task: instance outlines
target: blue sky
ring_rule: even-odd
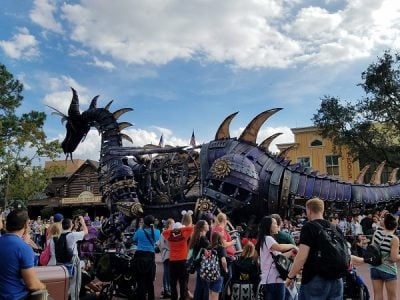
[[[2,0],[0,12],[0,60],[14,76],[24,83],[24,103],[19,111],[40,110],[49,114],[44,128],[49,139],[63,139],[65,130],[60,121],[45,105],[50,105],[66,113],[71,99],[70,85],[80,94],[81,110],[86,109],[91,98],[100,94],[98,105],[103,106],[113,99],[112,109],[131,106],[135,110],[122,116],[120,120],[131,122],[135,126],[125,131],[133,139],[135,147],[150,143],[157,144],[162,133],[165,143],[172,145],[188,145],[193,129],[198,143],[211,141],[223,118],[236,111],[240,111],[231,124],[231,136],[237,136],[254,116],[265,110],[277,107],[284,108],[268,120],[260,130],[258,142],[276,132],[284,132],[269,150],[276,151],[275,143],[284,143],[294,141],[289,128],[311,126],[322,96],[329,95],[353,102],[363,96],[363,90],[356,85],[361,82],[361,72],[387,49],[400,49],[400,0],[337,0],[315,1],[287,0],[223,0],[219,1],[203,0],[90,0],[72,1],[42,0],[26,1]],[[100,147],[98,133],[94,129],[75,153],[75,157],[98,159]]]

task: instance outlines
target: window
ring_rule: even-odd
[[[329,155],[331,156],[326,156],[326,172],[330,175],[339,176],[339,156],[335,155]]]
[[[297,160],[298,164],[299,162],[301,166],[306,167],[311,167],[310,157],[299,157]]]
[[[322,146],[322,141],[318,139],[313,140],[310,144],[310,146],[314,147],[318,146]]]

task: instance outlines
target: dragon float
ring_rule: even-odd
[[[262,112],[251,121],[238,138],[230,138],[229,125],[238,112],[230,115],[222,122],[216,133],[214,141],[201,145],[200,155],[193,148],[177,147],[162,148],[154,146],[149,147],[127,147],[122,145],[122,139],[132,141],[130,137],[120,131],[132,125],[127,122],[117,122],[119,116],[133,109],[123,107],[112,114],[109,110],[112,101],[103,108],[97,108],[97,95],[92,101],[88,109],[81,113],[79,107],[79,97],[73,88],[73,96],[67,115],[55,110],[66,122],[66,136],[61,145],[67,157],[72,158],[72,154],[91,128],[96,127],[101,135],[101,148],[98,175],[103,201],[108,204],[111,210],[120,212],[124,217],[133,218],[143,213],[153,212],[157,209],[171,216],[184,207],[204,211],[220,210],[238,218],[253,215],[259,216],[274,213],[286,216],[299,199],[318,197],[329,204],[340,204],[350,206],[377,205],[400,200],[400,185],[396,178],[397,168],[393,170],[389,183],[381,184],[380,179],[383,163],[376,170],[371,184],[362,183],[367,168],[362,170],[355,183],[346,182],[331,176],[320,174],[297,163],[293,164],[284,158],[284,152],[274,156],[267,149],[277,133],[258,144],[256,142],[258,131],[265,121],[282,108],[276,108]],[[199,190],[197,200],[189,199],[186,194],[199,182]]]

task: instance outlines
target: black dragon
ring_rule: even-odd
[[[339,204],[349,206],[383,204],[400,200],[400,185],[396,178],[397,168],[393,170],[389,183],[381,184],[379,180],[383,165],[378,168],[374,175],[373,184],[364,184],[363,179],[366,169],[362,170],[356,182],[350,183],[331,176],[319,174],[315,171],[284,159],[284,153],[275,156],[268,151],[269,144],[278,134],[271,136],[258,145],[256,142],[258,131],[266,120],[282,108],[276,108],[262,112],[249,123],[239,138],[230,138],[229,127],[230,123],[237,113],[230,114],[222,123],[218,129],[214,140],[201,146],[200,155],[195,150],[182,147],[126,147],[121,144],[123,139],[133,141],[121,130],[132,125],[127,122],[118,123],[117,119],[124,113],[133,110],[127,107],[112,113],[109,110],[111,102],[103,108],[97,108],[97,95],[92,101],[88,109],[80,114],[78,95],[73,88],[73,97],[67,115],[55,110],[66,122],[67,133],[62,145],[65,154],[72,159],[72,154],[93,125],[98,129],[102,137],[98,178],[103,199],[111,209],[131,218],[156,208],[169,211],[170,216],[180,207],[191,206],[197,210],[204,211],[217,209],[232,215],[246,216],[279,213],[286,216],[297,200],[319,197],[330,204]],[[200,181],[197,201],[188,201],[187,193]]]

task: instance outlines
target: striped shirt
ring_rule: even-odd
[[[372,242],[379,246],[381,253],[382,260],[382,264],[378,266],[374,267],[375,268],[390,274],[397,275],[397,267],[396,263],[391,261],[390,259],[391,245],[394,234],[385,234],[385,233],[382,228],[378,228],[375,232],[373,237]]]

